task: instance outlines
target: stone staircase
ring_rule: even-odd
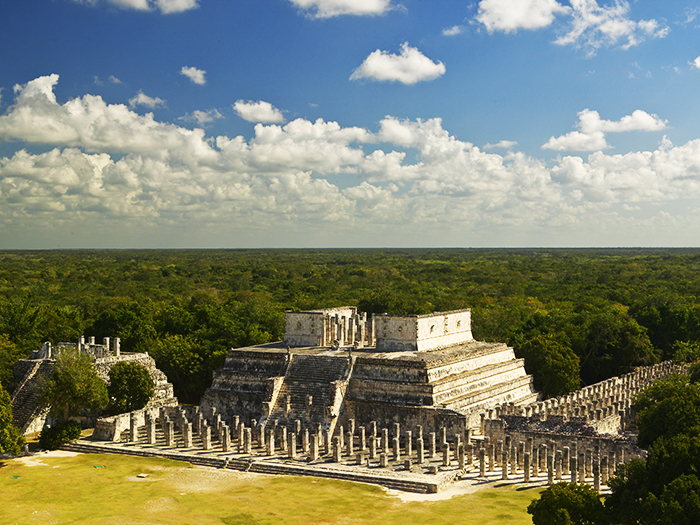
[[[274,406],[266,421],[277,420],[284,425],[299,419],[306,428],[321,423],[324,429],[333,431],[352,371],[354,361],[345,357],[294,354],[291,358]]]
[[[40,384],[45,377],[51,372],[53,361],[46,359],[41,360],[31,360],[28,369],[23,378],[13,393],[11,401],[13,406],[13,425],[21,430],[22,435],[23,434],[41,430],[46,414],[47,410],[43,407],[39,405],[39,396]],[[31,425],[38,426],[36,430],[30,430]]]

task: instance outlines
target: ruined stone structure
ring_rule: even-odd
[[[77,343],[59,343],[53,348],[50,342],[45,342],[39,350],[33,352],[28,359],[19,360],[14,367],[15,388],[11,398],[13,407],[13,425],[20,429],[23,435],[39,432],[44,427],[49,411],[49,407],[40,406],[38,400],[39,389],[42,380],[50,374],[56,356],[63,348],[73,348],[79,350],[93,359],[99,376],[108,383],[110,368],[119,361],[134,361],[146,367],[155,383],[155,392],[148,405],[149,407],[176,406],[178,401],[174,396],[173,387],[163,372],[156,368],[155,362],[147,353],[121,353],[119,337],[114,339],[110,347],[110,338],[104,338],[102,344],[95,343],[95,336],[87,339],[81,336]]]
[[[479,342],[472,338],[470,310],[406,316],[358,314],[355,306],[302,312],[286,312],[286,333],[282,342],[230,350],[223,369],[215,371],[213,383],[201,400],[201,411],[207,413],[213,408],[225,418],[236,416],[264,430],[272,423],[284,425],[299,420],[305,429],[320,425],[332,434],[338,425],[347,425],[348,419],[364,425],[374,421],[383,427],[398,423],[436,428],[443,426],[452,434],[477,427],[481,410],[503,403],[529,404],[538,400],[530,376],[526,374],[522,359],[515,359],[513,349],[504,344]]]
[[[680,370],[668,362],[644,368],[555,399],[539,400],[522,363],[506,345],[478,342],[472,339],[469,310],[417,316],[358,315],[353,307],[305,312],[286,312],[287,331],[284,342],[230,350],[224,368],[217,372],[199,407],[155,407],[98,420],[93,438],[63,447],[80,452],[112,452],[180,459],[203,465],[271,474],[309,475],[373,483],[405,491],[435,492],[456,479],[474,479],[481,483],[503,480],[542,485],[562,480],[590,484],[599,491],[620,464],[645,454],[623,430],[634,423],[633,398],[652,382]]]

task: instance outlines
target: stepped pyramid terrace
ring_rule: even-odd
[[[523,360],[515,358],[513,349],[504,344],[474,341],[471,329],[471,311],[467,309],[423,315],[367,315],[351,306],[318,310],[286,313],[285,339],[279,342],[230,350],[223,368],[215,371],[212,386],[206,391],[200,406],[202,412],[210,413],[212,408],[225,419],[235,416],[262,428],[299,422],[306,428],[320,428],[333,434],[337,425],[347,426],[350,420],[360,425],[376,424],[383,428],[399,422],[410,427],[445,428],[451,433],[479,427],[481,414],[486,409],[507,403],[526,406],[537,401],[538,395],[532,385],[532,377],[525,372]]]

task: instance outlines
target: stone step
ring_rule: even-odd
[[[532,376],[525,376],[509,383],[495,385],[476,392],[471,392],[453,399],[444,402],[448,407],[458,410],[466,410],[477,406],[481,403],[488,402],[494,405],[499,403],[498,399],[504,397],[508,397],[508,393],[530,386],[532,382]],[[517,400],[521,398],[525,395],[525,391],[523,394],[516,396]],[[530,389],[527,393],[531,393]]]
[[[440,487],[441,483],[407,479],[403,479],[393,476],[384,476],[350,470],[333,469],[298,465],[288,465],[266,461],[255,461],[250,459],[232,458],[220,458],[182,453],[173,454],[163,450],[153,449],[146,450],[142,449],[110,446],[81,442],[63,444],[59,449],[73,452],[91,454],[120,454],[147,457],[160,457],[180,461],[185,461],[195,465],[217,468],[225,468],[264,474],[308,476],[366,483],[378,485],[397,490],[419,493],[436,493]]]

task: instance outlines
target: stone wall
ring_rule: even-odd
[[[103,381],[108,382],[110,368],[117,362],[136,362],[146,367],[155,383],[154,394],[147,407],[174,406],[178,405],[171,385],[163,372],[156,368],[155,361],[146,353],[133,353],[125,354],[120,351],[119,339],[115,338],[112,348],[107,337],[102,345],[95,344],[94,337],[87,338],[81,337],[78,343],[58,343],[54,349],[46,342],[41,349],[32,353],[37,359],[18,360],[14,368],[14,379],[15,387],[12,395],[13,413],[13,424],[20,429],[23,435],[33,434],[41,431],[46,424],[52,424],[48,419],[49,409],[39,405],[38,395],[43,379],[49,375],[55,361],[53,357],[64,348],[76,348],[92,358],[98,374]],[[84,426],[92,426],[96,420],[96,413],[86,413],[76,419]]]
[[[374,316],[377,351],[384,352],[413,351],[427,351],[467,342],[473,340],[471,329],[471,313],[469,309],[423,315],[406,316],[388,315]]]

